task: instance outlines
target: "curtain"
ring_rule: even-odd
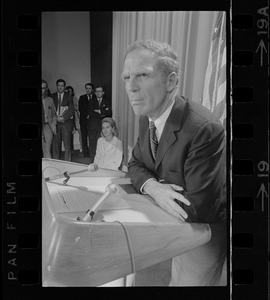
[[[123,69],[124,57],[127,46],[132,42],[138,39],[154,39],[161,42],[168,42],[177,53],[180,66],[180,77],[179,94],[184,96],[192,100],[202,103],[205,76],[211,43],[213,29],[217,18],[218,12],[202,11],[204,12],[193,11],[187,12],[179,11],[147,12],[113,12],[113,21],[112,86],[112,101],[113,115],[119,130],[119,138],[123,141],[124,155],[124,164],[126,164],[130,157],[132,149],[136,142],[138,134],[138,128],[139,118],[134,114],[125,91],[124,83],[121,79],[121,74]]]

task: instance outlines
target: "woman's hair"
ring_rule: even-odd
[[[118,135],[118,130],[116,124],[116,123],[112,118],[108,117],[107,117],[103,119],[102,120],[102,124],[106,122],[109,123],[114,130],[113,133],[113,135],[117,137]],[[104,137],[102,131],[101,132],[101,136]]]
[[[47,81],[46,81],[42,79],[42,82],[40,83],[45,83],[46,84],[46,88],[44,93],[44,97],[45,97],[49,96],[50,92],[49,94],[48,84]]]
[[[72,86],[68,86],[64,89],[68,91],[70,88],[72,91],[72,96],[74,96],[74,90]]]

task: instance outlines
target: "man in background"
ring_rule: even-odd
[[[90,104],[96,96],[92,93],[94,89],[93,84],[89,83],[85,83],[85,88],[86,94],[80,96],[79,101],[79,105],[78,107],[80,115],[80,124],[82,143],[82,150],[84,157],[89,157],[89,147],[88,140],[87,125],[89,117],[90,109]]]
[[[122,77],[125,83],[126,91],[135,114],[141,116],[139,126],[139,136],[128,165],[128,168],[132,183],[137,192],[150,195],[159,206],[178,219],[189,223],[209,223],[211,228],[211,240],[206,244],[172,259],[170,286],[189,286],[226,285],[226,174],[225,151],[225,136],[224,129],[217,117],[201,105],[178,95],[179,73],[179,67],[176,54],[169,45],[150,40],[147,41],[138,41],[130,45],[126,53]]]
[[[94,161],[95,156],[96,152],[97,141],[100,136],[101,136],[102,125],[102,119],[106,117],[111,117],[112,115],[112,110],[110,101],[104,97],[105,92],[102,86],[96,86],[95,91],[95,96],[90,103],[89,108],[89,117],[87,123],[87,132],[89,140],[89,149],[90,163]]]
[[[74,112],[74,107],[72,98],[68,93],[64,92],[66,86],[66,82],[62,79],[57,79],[56,84],[57,92],[50,95],[53,99],[57,114],[57,122],[56,135],[54,135],[52,145],[52,153],[54,159],[60,159],[61,155],[61,151],[62,143],[63,142],[65,151],[64,156],[64,160],[71,161],[71,140],[73,128],[74,124],[72,119]]]

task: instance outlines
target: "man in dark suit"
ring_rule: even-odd
[[[62,79],[58,79],[56,82],[57,92],[51,94],[57,113],[57,134],[53,138],[52,149],[53,159],[60,159],[62,142],[63,141],[65,151],[64,158],[67,161],[71,161],[71,140],[73,128],[74,123],[72,119],[74,112],[74,108],[72,96],[65,92],[64,91],[66,86],[66,82]]]
[[[85,83],[85,88],[86,94],[80,96],[79,101],[78,110],[79,108],[80,118],[81,137],[82,139],[82,149],[84,157],[89,157],[88,134],[87,133],[87,123],[89,118],[90,108],[90,104],[95,97],[93,93],[94,88],[92,83]]]
[[[226,285],[226,188],[225,137],[224,128],[218,119],[208,110],[199,104],[177,95],[179,78],[179,68],[176,55],[169,45],[149,40],[136,42],[131,45],[126,53],[122,77],[125,82],[126,91],[135,114],[140,115],[139,136],[128,165],[129,172],[133,186],[138,192],[150,195],[158,205],[177,218],[186,222],[209,223],[212,231],[211,239],[208,243],[172,259],[172,269],[171,286],[183,286]]]
[[[93,97],[92,101],[90,102],[89,111],[89,116],[87,125],[87,129],[89,141],[89,151],[90,159],[93,163],[96,152],[97,141],[101,134],[102,127],[101,122],[103,118],[112,116],[112,111],[111,104],[108,99],[107,100],[104,96],[105,93],[102,86],[97,86],[95,89],[95,93],[96,97]]]

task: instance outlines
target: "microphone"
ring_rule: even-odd
[[[119,190],[119,187],[115,184],[109,184],[105,189],[105,193],[100,197],[96,203],[92,208],[90,211],[90,209],[88,210],[83,218],[79,217],[76,219],[79,221],[88,221],[90,217],[90,221],[92,220],[94,216],[98,209],[103,203],[110,195],[110,194],[115,193]]]
[[[63,184],[67,184],[68,180],[69,182],[70,177],[68,172],[67,171],[62,174],[58,175],[57,175],[51,178],[50,177],[46,177],[45,179],[46,183],[48,181],[54,180],[56,179],[65,177],[66,178],[63,182]]]
[[[69,182],[70,177],[67,171],[63,173],[64,177],[66,178],[63,182],[63,184],[67,184],[68,180]]]

